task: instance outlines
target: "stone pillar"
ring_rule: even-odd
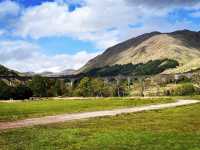
[[[8,80],[9,84],[9,86],[13,86],[12,82],[12,78],[11,80]]]
[[[119,85],[120,81],[120,77],[118,76],[113,78],[116,80],[117,90],[117,94],[119,98],[121,96],[120,93]]]
[[[76,79],[70,79],[70,86],[73,87],[74,85],[74,81],[75,83]]]
[[[128,87],[130,90],[131,78],[130,77],[127,77]]]
[[[175,81],[175,85],[176,84],[180,77],[178,74],[175,74],[174,77]]]
[[[138,79],[140,83],[141,87],[140,96],[144,97],[144,90],[145,89],[144,85],[145,87],[144,82],[144,78],[143,77],[139,77]]]

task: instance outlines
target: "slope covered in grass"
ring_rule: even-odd
[[[162,73],[164,73],[168,74],[175,73],[183,73],[195,70],[200,69],[200,58],[196,59],[190,61],[186,64],[182,66],[172,69],[167,70]]]

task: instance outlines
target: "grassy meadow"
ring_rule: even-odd
[[[118,108],[123,108],[136,106],[154,104],[161,103],[165,103],[173,101],[172,99],[168,98],[163,98],[157,99],[156,98],[145,100],[147,99],[139,99],[107,98],[98,98],[100,99],[96,99],[74,100],[48,100],[28,101],[20,102],[8,103],[0,102],[0,122],[6,121],[10,121],[27,118],[36,117],[66,113],[87,112],[87,111],[108,110]]]
[[[27,128],[15,129],[0,133],[0,150],[34,150],[38,149],[47,150],[57,150],[55,149],[64,150],[167,150],[165,149],[174,150],[200,150],[200,104],[195,104],[193,105],[168,109],[138,113],[134,113],[119,115],[112,117],[104,117],[79,121],[66,122],[66,123],[51,124],[42,126],[38,126]],[[140,104],[149,101],[147,100],[142,100],[137,104]],[[114,106],[124,107],[124,105],[116,105]],[[118,102],[112,102],[117,104]],[[122,103],[123,99],[120,103]]]

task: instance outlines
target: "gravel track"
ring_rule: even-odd
[[[182,106],[199,103],[200,101],[196,100],[179,100],[177,101],[172,103],[160,104],[144,106],[135,107],[129,108],[119,109],[100,111],[88,112],[69,114],[64,114],[52,116],[48,116],[44,117],[27,119],[10,122],[4,122],[0,123],[0,130],[4,130],[9,129],[27,127],[37,125],[41,125],[55,123],[71,121],[76,120],[92,118],[97,117],[110,116],[114,116],[119,114],[130,113],[141,112],[145,111],[158,110],[169,108],[172,108]]]

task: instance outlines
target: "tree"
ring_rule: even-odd
[[[4,99],[7,100],[13,98],[13,88],[8,86],[5,82],[1,81],[0,82],[0,99]]]
[[[195,73],[192,77],[192,82],[197,86],[198,86],[199,89],[200,87],[200,74],[198,72],[196,75]]]
[[[33,94],[31,89],[25,85],[18,85],[18,86],[14,88],[14,94],[13,92],[14,98],[14,99],[19,100],[27,99],[31,97],[32,97]]]
[[[128,95],[128,89],[127,82],[125,81],[118,81],[118,82],[114,87],[115,92],[114,96],[116,96],[120,97]]]
[[[96,78],[91,80],[92,95],[95,96],[101,96],[102,97],[103,96],[103,92],[104,86],[105,85],[103,81],[100,79]]]
[[[91,79],[87,77],[84,77],[80,82],[77,88],[76,89],[76,94],[78,94],[80,96],[89,97],[87,96],[92,96],[92,92]]]
[[[56,96],[61,95],[62,95],[61,83],[60,80],[56,80],[54,88]]]
[[[55,96],[61,96],[65,94],[66,90],[66,89],[65,85],[64,80],[56,80],[52,88],[53,89],[52,93],[53,92]]]
[[[195,94],[195,92],[196,92],[194,87],[192,83],[183,83],[185,84],[181,84],[170,90],[172,91],[169,91],[170,95],[177,96],[182,96]]]
[[[48,96],[48,90],[50,87],[49,80],[47,78],[39,76],[34,76],[31,82],[30,82],[29,86],[33,92],[33,95],[36,96],[40,97],[44,97]]]
[[[103,97],[113,97],[115,94],[115,90],[112,84],[106,83],[105,83],[103,87],[102,92]]]
[[[98,96],[107,97],[114,96],[115,92],[115,89],[113,85],[108,83],[104,83],[104,81],[98,78],[93,78],[93,79],[86,77],[84,78],[83,78],[80,82],[77,87],[74,88],[73,93],[74,96],[82,96],[86,97],[91,96]],[[68,91],[70,92],[69,89]]]

